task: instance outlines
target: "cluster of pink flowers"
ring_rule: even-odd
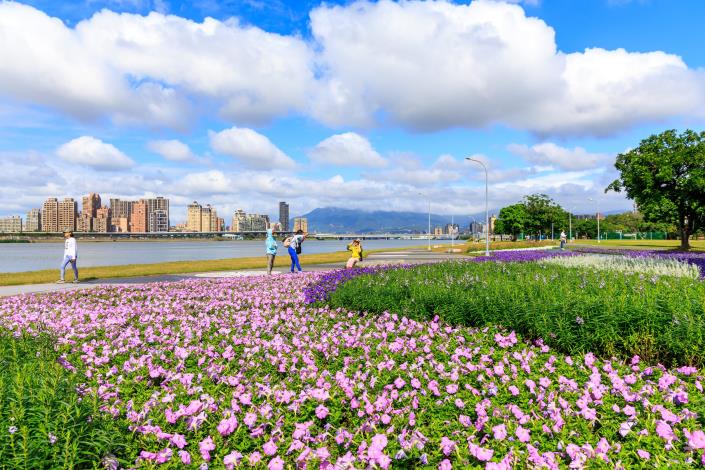
[[[480,467],[485,469],[586,467],[596,464],[617,468],[645,465],[661,468],[705,463],[703,371],[692,367],[673,369],[633,361],[602,360],[590,354],[574,358],[555,353],[541,342],[527,343],[514,333],[493,329],[456,328],[435,320],[422,323],[389,313],[376,316],[306,304],[303,291],[322,275],[309,273],[294,277],[262,277],[159,283],[134,287],[107,287],[81,292],[0,299],[0,327],[18,334],[53,333],[69,370],[86,378],[84,392],[97,394],[102,411],[128,424],[141,448],[133,450],[136,465],[243,467],[265,466],[271,469],[312,466],[350,468],[426,465],[442,468]]]

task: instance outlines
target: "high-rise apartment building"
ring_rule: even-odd
[[[187,206],[187,218],[186,227],[187,231],[198,232],[202,232],[202,207],[197,201],[193,201],[192,203]]]
[[[110,201],[111,216],[114,218],[124,218],[129,219],[132,211],[132,205],[135,203],[132,201],[123,200],[116,198],[111,198]]]
[[[279,201],[279,221],[282,227],[282,231],[289,231],[289,204],[284,201]]]
[[[92,223],[94,232],[102,233],[106,233],[111,231],[111,207],[103,206],[96,209],[96,215],[93,219]]]
[[[269,215],[253,214],[247,214],[242,209],[238,209],[233,216],[231,230],[235,232],[264,231],[270,226]]]
[[[148,231],[148,221],[147,202],[143,200],[132,203],[132,209],[130,219],[130,231],[132,232],[143,233]]]
[[[41,227],[43,232],[59,232],[58,223],[58,210],[59,204],[57,198],[48,198],[43,204],[41,210]]]
[[[22,232],[22,220],[20,216],[9,216],[0,218],[0,233],[17,233]]]
[[[76,219],[78,211],[78,203],[72,198],[64,198],[58,205],[58,231],[74,231],[76,228]]]
[[[169,232],[169,214],[167,210],[157,209],[148,213],[148,224],[149,232]]]
[[[307,231],[308,233],[308,223],[307,218],[300,217],[294,219],[294,226],[293,230],[296,231],[301,230],[306,233]]]
[[[76,220],[76,232],[82,232],[86,233],[94,231],[93,224],[94,217],[91,217],[89,213],[82,213]]]
[[[129,218],[125,217],[121,217],[117,218],[115,217],[111,217],[111,227],[110,232],[125,233],[130,231],[129,224]]]
[[[169,199],[159,196],[160,197],[146,199],[148,216],[149,228],[149,232],[168,232],[170,223],[169,218]]]
[[[41,231],[41,210],[35,208],[27,212],[26,217],[24,229],[27,232],[37,232]]]
[[[101,199],[99,194],[94,193],[90,193],[90,194],[82,197],[82,215],[87,215],[92,218],[96,217],[96,213],[97,209],[101,207]]]

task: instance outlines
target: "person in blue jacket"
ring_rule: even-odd
[[[266,245],[267,267],[267,274],[271,275],[278,248],[278,244],[273,235],[275,230],[271,228],[267,230]]]

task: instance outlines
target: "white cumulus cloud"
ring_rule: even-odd
[[[348,132],[329,137],[317,144],[314,148],[309,151],[309,156],[315,163],[330,165],[360,167],[384,167],[388,162],[373,148],[371,144],[365,137],[353,132]]]
[[[295,167],[295,162],[275,145],[265,136],[251,129],[233,127],[222,131],[210,133],[210,146],[217,153],[229,156],[237,160],[247,167],[257,169],[290,169]]]
[[[557,49],[554,30],[541,19],[528,17],[521,6],[502,2],[478,0],[466,5],[443,2],[396,2],[381,0],[376,2],[359,1],[346,6],[321,6],[311,13],[312,32],[321,49],[322,79],[310,111],[322,122],[337,126],[349,124],[363,126],[386,121],[416,130],[429,131],[454,127],[477,128],[499,123],[545,135],[607,135],[641,123],[686,116],[701,115],[705,102],[705,77],[703,73],[689,68],[680,57],[662,52],[635,53],[622,50],[591,49],[566,55]]]
[[[609,166],[609,164],[614,162],[614,157],[608,154],[602,153],[592,153],[581,147],[568,148],[549,142],[545,142],[530,147],[524,144],[510,144],[507,148],[509,151],[523,158],[527,161],[539,165],[548,165],[558,169],[570,171],[591,169],[601,167]]]
[[[148,143],[148,148],[153,152],[157,153],[167,160],[179,162],[186,162],[195,160],[196,158],[189,146],[180,141],[175,139],[169,140],[156,140]]]
[[[97,170],[122,170],[130,168],[134,166],[135,162],[113,145],[91,136],[81,136],[70,141],[62,145],[56,150],[56,154],[63,160],[67,162],[84,166],[90,167]]]

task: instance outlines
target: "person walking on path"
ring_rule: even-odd
[[[294,236],[289,238],[285,242],[285,247],[287,241],[289,242],[288,247],[288,252],[290,256],[291,260],[291,273],[295,272],[295,267],[300,273],[302,270],[299,260],[298,256],[301,252],[302,244],[306,237],[306,235],[302,230],[298,230]]]
[[[564,231],[562,230],[560,234],[560,249],[563,251],[566,243],[567,237]]]
[[[67,230],[64,234],[65,241],[64,246],[64,257],[60,269],[60,278],[57,283],[65,283],[65,268],[70,263],[72,267],[74,275],[73,283],[78,283],[77,254],[77,244],[72,232]]]
[[[348,251],[351,251],[351,256],[348,260],[346,264],[346,268],[351,269],[355,267],[358,263],[362,261],[362,246],[360,240],[354,239],[347,247]]]
[[[276,241],[273,235],[275,231],[271,228],[267,230],[266,245],[267,267],[267,274],[271,275],[275,260],[277,252],[278,246]]]

